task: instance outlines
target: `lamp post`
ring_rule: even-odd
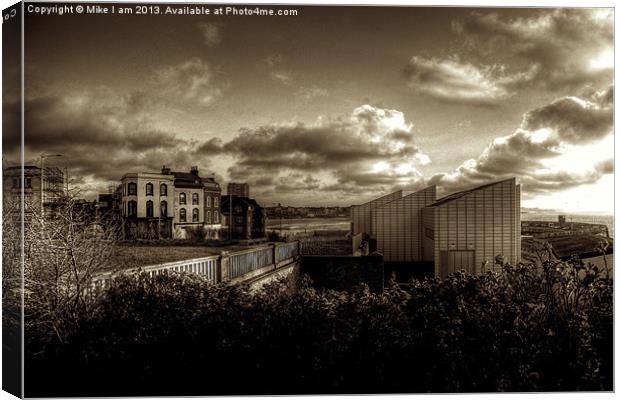
[[[44,162],[45,158],[60,157],[62,157],[62,154],[41,154],[40,157],[41,171],[40,180],[40,184],[41,210],[42,215],[44,212]]]

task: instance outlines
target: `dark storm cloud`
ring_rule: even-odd
[[[200,146],[196,142],[179,138],[172,133],[160,130],[149,117],[150,108],[147,102],[142,101],[139,94],[127,96],[116,96],[105,89],[88,93],[73,93],[62,96],[50,96],[26,100],[25,131],[26,159],[30,162],[36,162],[40,153],[61,153],[71,169],[72,175],[82,177],[105,183],[118,181],[123,173],[147,170],[158,170],[164,164],[181,168],[189,168],[189,162],[206,167],[209,160],[200,157],[196,150]]]
[[[602,176],[614,172],[610,159],[594,163],[586,158],[586,154],[579,160],[582,167],[578,172],[561,170],[556,166],[551,170],[547,163],[570,152],[579,153],[579,147],[595,143],[613,134],[613,110],[611,98],[612,87],[587,98],[565,97],[556,100],[549,104],[526,113],[520,126],[513,134],[495,139],[488,145],[477,159],[466,160],[450,174],[437,174],[429,180],[429,184],[436,184],[450,191],[460,190],[470,186],[515,175],[520,177],[526,191],[532,193],[564,189],[598,181]],[[599,161],[604,155],[595,154]]]
[[[336,183],[340,192],[350,183],[357,187],[373,188],[388,187],[401,183],[405,184],[421,179],[417,166],[429,163],[428,157],[414,144],[413,125],[407,122],[400,111],[364,105],[353,110],[350,115],[330,119],[320,118],[314,124],[278,124],[241,129],[236,137],[227,142],[215,138],[205,142],[199,150],[205,153],[231,155],[236,161],[227,171],[232,180],[241,179],[259,185],[266,175],[272,177],[272,187],[264,190],[273,190],[297,184],[301,187],[331,191]],[[312,178],[306,173],[319,174],[321,179]]]
[[[398,111],[377,108],[366,105],[355,109],[350,117],[341,117],[337,119],[319,119],[317,123],[310,125],[300,123],[264,126],[244,129],[233,139],[220,147],[223,152],[234,155],[237,160],[237,167],[258,168],[271,171],[288,170],[311,171],[346,171],[348,167],[363,165],[367,169],[373,162],[417,163],[426,158],[413,143],[412,125],[405,122],[403,114]]]
[[[528,194],[546,193],[555,192],[587,184],[595,183],[605,175],[613,173],[613,160],[609,159],[596,164],[590,169],[578,174],[566,171],[555,171],[543,174],[529,175],[521,177],[521,183],[527,190]]]
[[[596,65],[591,64],[607,51],[611,51],[613,44],[613,10],[609,9],[552,9],[542,10],[534,16],[518,18],[508,18],[497,13],[474,13],[468,18],[454,23],[455,31],[466,38],[472,48],[483,53],[509,56],[513,56],[525,62],[539,66],[536,84],[554,89],[563,87],[572,89],[603,77],[608,81],[611,76],[611,65]]]
[[[559,139],[572,144],[587,143],[600,138],[609,133],[613,123],[613,110],[612,106],[613,88],[612,86],[589,101],[574,97],[566,97],[555,101],[550,104],[529,112],[525,115],[522,127],[527,130],[534,131],[542,128],[549,127],[557,131]]]
[[[492,105],[513,95],[521,89],[534,87],[552,90],[572,90],[592,84],[599,84],[610,81],[612,77],[613,39],[613,12],[608,9],[546,9],[527,17],[511,18],[505,13],[488,12],[484,13],[474,12],[468,18],[453,20],[453,31],[466,42],[461,57],[435,58],[413,57],[404,69],[404,75],[410,87],[419,92],[440,100],[469,103],[475,105]]]

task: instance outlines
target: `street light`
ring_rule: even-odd
[[[43,216],[44,210],[44,162],[45,158],[62,157],[62,154],[41,154],[40,157],[41,170],[40,183],[40,187],[41,191],[40,195],[41,199],[41,212]]]

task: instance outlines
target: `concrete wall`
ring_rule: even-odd
[[[321,288],[325,288],[337,290],[350,290],[362,283],[366,283],[373,291],[382,291],[384,286],[384,264],[382,255],[372,255],[368,256],[302,256],[300,264],[300,273],[308,275],[313,280],[314,286]]]
[[[385,262],[396,262],[419,261],[423,260],[422,249],[422,220],[421,209],[436,201],[436,187],[432,186],[377,207],[371,210],[372,218],[372,234],[376,241],[377,251],[383,254]]]

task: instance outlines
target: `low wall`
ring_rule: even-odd
[[[361,283],[367,284],[371,290],[378,292],[382,291],[384,287],[384,267],[383,256],[379,254],[375,254],[367,256],[341,256],[303,255],[300,261],[300,272],[309,276],[313,281],[316,287],[338,290],[349,290],[357,286]]]
[[[93,278],[93,287],[98,288],[105,288],[114,277],[123,274],[129,274],[141,272],[145,272],[152,276],[165,272],[190,273],[205,276],[211,283],[219,283],[226,282],[230,284],[236,284],[255,279],[259,276],[289,265],[299,259],[299,242],[291,242],[287,243],[276,243],[235,252],[228,252],[224,251],[219,255],[153,265],[115,272],[102,273]]]

